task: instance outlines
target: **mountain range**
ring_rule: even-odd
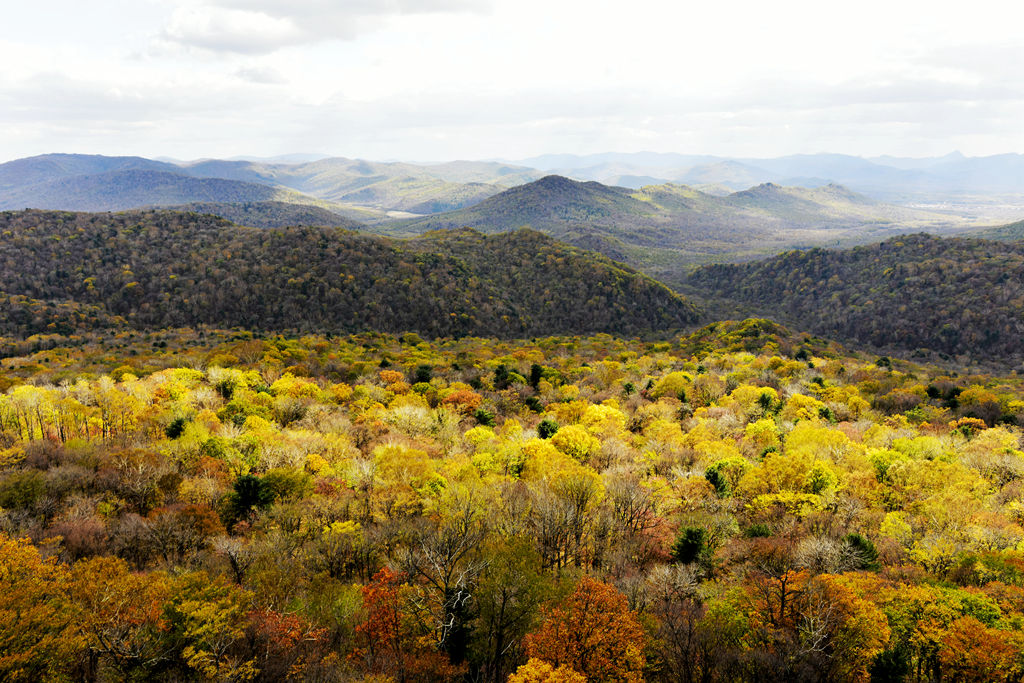
[[[371,223],[387,220],[397,215],[422,214],[461,208],[513,186],[541,177],[540,171],[491,162],[456,162],[425,166],[334,158],[298,163],[282,163],[236,160],[210,160],[176,163],[133,157],[109,157],[94,155],[52,154],[0,163],[0,209],[43,208],[86,211],[121,210],[146,206],[165,206],[204,202],[250,203],[260,201],[279,201],[316,206],[349,218]]]
[[[0,164],[0,208],[94,209],[103,203],[85,201],[96,185],[89,177],[119,171],[152,171],[202,179],[222,179],[292,191],[283,201],[313,204],[365,223],[385,222],[403,214],[430,214],[468,207],[504,190],[552,175],[634,189],[650,185],[683,184],[710,194],[722,195],[763,184],[813,188],[836,183],[876,200],[911,205],[932,205],[956,211],[965,216],[1008,220],[1019,219],[1024,207],[1024,155],[1010,154],[968,158],[957,152],[934,158],[860,157],[837,154],[808,154],[771,158],[749,158],[641,152],[585,155],[548,155],[515,161],[459,161],[423,164],[372,161],[305,154],[266,159],[243,158],[179,161],[69,154],[48,154]],[[177,193],[178,204],[194,201],[229,201],[214,194],[224,190],[178,180],[183,186]],[[162,178],[163,194],[154,192],[150,204],[165,203],[171,178]],[[104,211],[139,199],[129,194],[121,201],[107,195]],[[266,192],[236,185],[231,191],[253,197]],[[105,178],[132,183],[132,176]]]
[[[490,234],[526,226],[576,246],[591,249],[628,264],[670,284],[678,284],[686,270],[698,263],[749,258],[799,246],[859,243],[883,239],[894,234],[925,229],[941,232],[963,227],[963,220],[956,216],[884,204],[832,184],[817,188],[783,187],[768,183],[722,197],[679,185],[647,186],[637,190],[569,179],[561,176],[548,176],[538,181],[512,188],[472,206],[455,211],[399,221],[379,228],[392,234],[411,235],[430,230],[467,226]]]
[[[812,187],[785,187],[769,182],[735,192],[724,185],[703,186],[706,191],[674,184],[650,185],[635,189],[548,175],[524,166],[493,162],[456,162],[428,165],[329,158],[292,163],[252,160],[209,160],[173,163],[142,158],[56,154],[17,160],[0,165],[0,209],[44,208],[81,211],[112,211],[156,207],[211,213],[253,227],[279,227],[293,224],[334,226],[407,237],[438,228],[472,227],[488,234],[527,226],[574,245],[598,251],[675,285],[692,264],[771,254],[792,247],[862,243],[917,229],[940,232],[967,226],[966,220],[951,213],[888,205],[834,184]],[[681,159],[674,155],[641,155],[631,160],[663,167]],[[537,165],[572,162],[569,158],[530,160]],[[686,161],[701,162],[706,158],[684,157]],[[625,163],[616,157],[606,163]]]
[[[695,264],[749,259],[795,248],[863,244],[914,231],[947,232],[969,228],[978,222],[952,212],[886,204],[834,183],[815,186],[783,186],[770,181],[734,191],[725,183],[702,184],[703,189],[668,182],[633,188],[546,174],[526,166],[494,162],[457,162],[427,165],[373,162],[335,158],[289,163],[268,161],[214,160],[175,163],[132,157],[47,155],[0,164],[0,209],[40,208],[79,211],[119,211],[141,208],[165,208],[214,214],[246,226],[271,227],[299,224],[344,227],[408,238],[430,230],[468,226],[489,234],[528,226],[570,245],[593,250],[630,265],[675,287],[683,283],[685,272]],[[526,161],[537,166],[600,164],[622,170],[630,164],[642,164],[653,172],[686,162],[707,169],[717,163],[711,158],[670,155],[607,155],[594,158],[550,157]],[[871,167],[874,162],[822,155],[810,158],[786,158],[765,165],[782,174]],[[726,163],[741,178],[743,163]],[[908,160],[893,160],[892,164],[911,166]]]
[[[698,186],[721,185],[736,190],[767,182],[784,185],[818,186],[830,183],[840,184],[880,200],[902,202],[962,203],[995,196],[1024,197],[1024,154],[1005,154],[983,157],[967,157],[955,152],[944,156],[916,159],[889,157],[864,158],[838,154],[808,154],[769,158],[735,158],[703,155],[636,153],[583,155],[549,155],[520,160],[513,163],[575,178],[638,188],[647,184],[676,183]]]

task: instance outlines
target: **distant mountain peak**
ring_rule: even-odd
[[[844,185],[835,182],[831,182],[817,189],[820,191],[826,191],[829,195],[856,202],[863,202],[876,203],[866,196],[852,190]]]
[[[571,188],[577,187],[585,184],[557,174],[552,174],[542,177],[533,184],[539,187],[545,187],[554,189]]]
[[[738,198],[747,197],[766,197],[781,194],[785,188],[772,182],[765,182],[741,191],[735,192],[733,196]]]

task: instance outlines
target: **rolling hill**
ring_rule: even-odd
[[[816,249],[790,252],[763,261],[734,265],[716,265],[699,268],[688,277],[681,291],[701,294],[713,317],[740,317],[756,314],[858,346],[914,351],[920,348],[968,358],[1005,361],[1024,357],[1024,245],[965,238],[942,238],[921,234],[895,237],[882,243],[845,250]]]
[[[72,334],[95,326],[146,329],[200,325],[294,332],[414,331],[431,336],[481,335],[519,337],[559,333],[613,332],[624,335],[679,329],[699,319],[696,307],[664,286],[601,256],[569,247],[531,230],[491,236],[467,230],[431,234],[404,241],[321,227],[274,229],[243,228],[211,215],[161,211],[92,214],[48,211],[0,212],[0,230],[6,237],[0,244],[0,333],[23,336],[39,333]]]
[[[667,185],[649,186],[636,190],[551,176],[508,190],[466,209],[396,222],[383,228],[391,234],[407,235],[428,230],[466,226],[490,233],[526,226],[572,244],[599,251],[671,284],[678,284],[687,266],[712,260],[738,260],[797,246],[865,242],[924,228],[942,231],[960,222],[949,216],[882,204],[835,185],[812,189],[785,187],[767,184],[725,196],[707,194],[685,186]]]
[[[280,185],[330,201],[388,211],[424,214],[457,209],[476,203],[509,187],[538,178],[541,174],[531,169],[490,162],[454,162],[432,165],[419,165],[394,162],[388,163],[342,158],[329,158],[300,164],[283,164],[219,160],[205,161],[183,166],[184,172],[200,177],[218,177]]]
[[[179,205],[194,202],[251,202],[274,201],[315,204],[317,200],[288,189],[262,184],[219,178],[198,178],[172,171],[141,169],[111,170],[93,174],[68,175],[28,185],[0,189],[0,209],[34,208],[91,211],[118,211],[137,207]]]
[[[620,184],[635,188],[646,184],[677,183],[692,185],[726,185],[737,191],[766,182],[784,185],[817,186],[832,183],[842,185],[880,200],[899,202],[957,204],[963,211],[976,211],[980,202],[990,214],[1004,208],[990,202],[993,197],[1011,198],[1016,206],[1024,206],[1024,154],[1005,154],[982,157],[967,157],[956,152],[939,157],[910,159],[883,156],[868,159],[842,154],[802,154],[771,158],[749,158],[663,153],[639,152],[583,155],[548,155],[512,162],[579,179]]]
[[[0,164],[0,191],[8,189],[30,186],[76,176],[93,175],[118,171],[139,170],[177,172],[177,167],[172,164],[139,157],[112,157],[97,155],[65,154],[48,154],[39,156],[19,159]]]

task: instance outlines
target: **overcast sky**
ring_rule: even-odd
[[[1020,39],[1021,11],[1005,0],[960,2],[901,0],[720,2],[557,0],[40,0],[6,4],[0,30],[0,161],[52,151],[193,158],[309,152],[383,160],[518,159],[540,154],[643,150],[755,157],[826,151],[861,155],[932,156],[958,150],[971,156],[1024,151],[1024,40]]]

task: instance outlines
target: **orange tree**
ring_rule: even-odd
[[[570,595],[559,605],[547,611],[543,622],[537,631],[527,636],[525,645],[529,657],[544,661],[557,668],[567,666],[593,680],[630,682],[642,680],[642,672],[646,662],[644,652],[646,641],[644,631],[629,608],[625,597],[613,587],[585,575]]]

